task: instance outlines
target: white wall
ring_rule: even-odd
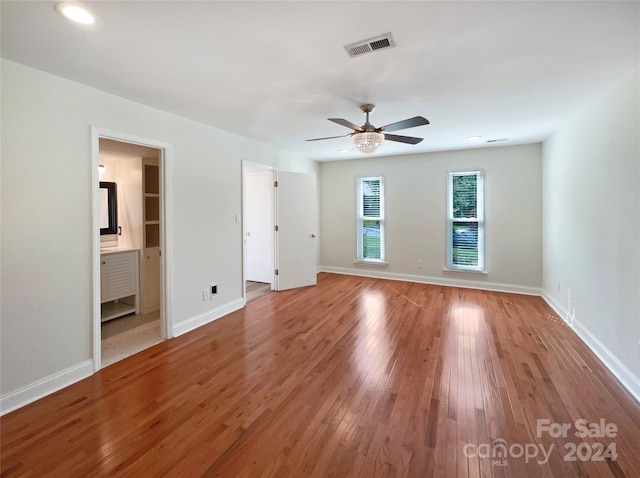
[[[142,157],[126,156],[119,157],[111,155],[100,154],[98,163],[104,167],[104,171],[99,174],[99,181],[115,182],[117,187],[118,225],[122,234],[116,235],[100,235],[101,247],[108,248],[112,247],[141,249],[143,236],[142,191]]]
[[[125,158],[116,160],[116,178],[118,201],[118,224],[121,229],[121,235],[118,236],[118,247],[125,248],[141,249],[143,245],[143,213],[142,170],[142,158]]]
[[[497,285],[516,286],[513,290],[535,293],[542,284],[541,253],[541,145],[535,144],[521,146],[477,149],[394,157],[368,158],[346,161],[320,163],[321,230],[321,263],[323,269],[399,278],[457,284],[465,284],[508,289]],[[446,191],[448,171],[482,169],[485,177],[486,275],[443,272],[446,263]],[[356,205],[355,178],[367,175],[385,175],[386,229],[386,258],[389,265],[385,268],[355,265],[356,251]],[[417,268],[417,259],[424,260],[424,268]]]
[[[639,76],[637,71],[616,88],[597,100],[586,110],[578,114],[543,144],[543,205],[544,287],[547,298],[564,317],[575,315],[573,327],[640,399],[640,209],[640,150],[639,146],[640,124],[640,109]]]
[[[64,384],[64,374],[90,361],[92,354],[91,280],[92,274],[91,189],[91,125],[169,143],[173,146],[172,216],[172,265],[171,316],[176,327],[242,300],[241,224],[235,222],[235,214],[241,212],[241,159],[296,171],[316,172],[316,163],[283,151],[8,61],[2,60],[2,191],[1,312],[0,393],[4,399],[41,382],[39,390],[47,392],[50,384]],[[202,290],[215,281],[219,286],[219,294],[211,301],[202,301]]]

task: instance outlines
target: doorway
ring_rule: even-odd
[[[248,293],[257,285],[264,287],[264,293],[314,285],[317,283],[317,229],[319,225],[316,188],[316,177],[314,173],[300,173],[276,171],[270,167],[243,161],[242,168],[243,200],[243,255],[244,297],[246,305],[250,298]]]
[[[98,221],[94,220],[94,263],[94,342],[94,369],[97,370],[158,343],[170,336],[169,318],[166,312],[166,258],[162,257],[166,226],[166,163],[168,156],[168,145],[126,135],[93,129],[93,166],[99,189],[94,196],[94,217],[98,215]],[[99,222],[105,215],[101,201],[103,185],[109,185],[116,198],[105,207],[115,207],[105,214],[116,222],[105,231]]]
[[[275,288],[275,253],[274,182],[274,171],[268,167],[243,161],[243,181],[244,253],[245,304],[269,294]]]

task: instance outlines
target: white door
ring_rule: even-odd
[[[274,275],[274,225],[273,198],[273,185],[274,179],[272,171],[261,171],[257,172],[247,172],[245,177],[246,199],[246,229],[245,233],[246,255],[246,263],[245,280],[272,284]]]
[[[278,170],[277,174],[276,203],[278,232],[276,233],[277,243],[277,260],[276,290],[284,290],[317,284],[317,239],[318,215],[315,174],[282,172]]]

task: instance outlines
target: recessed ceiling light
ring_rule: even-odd
[[[64,2],[56,5],[57,11],[71,21],[84,25],[94,25],[97,21],[97,17],[85,7],[78,3]]]
[[[481,136],[471,136],[467,138],[469,141],[477,141],[481,139]]]
[[[339,149],[338,152],[341,153],[347,153],[350,152],[346,149]]]

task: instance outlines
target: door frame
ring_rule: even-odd
[[[246,196],[247,186],[246,181],[247,167],[267,171],[271,171],[272,175],[272,180],[275,181],[276,170],[271,166],[266,165],[249,161],[243,159],[241,162],[241,180],[242,202],[242,292],[244,305],[246,305],[246,273],[247,253],[246,240],[247,224],[246,220],[247,216],[247,205]],[[274,228],[273,232],[274,236],[273,245],[273,259],[274,269],[272,281],[272,290],[277,290],[277,277],[275,274],[275,269],[277,266],[276,233]],[[271,200],[272,218],[276,222],[276,209],[275,186],[271,195]]]
[[[100,237],[98,223],[99,174],[98,168],[99,162],[99,139],[104,138],[159,149],[160,179],[161,194],[160,201],[160,249],[162,253],[160,263],[160,284],[161,302],[160,306],[161,338],[166,339],[173,337],[172,313],[170,297],[172,252],[171,253],[172,195],[172,145],[169,143],[111,130],[91,125],[91,170],[92,232],[91,236],[92,266],[92,295],[91,299],[93,331],[93,357],[94,373],[101,369],[101,314],[100,291]]]

